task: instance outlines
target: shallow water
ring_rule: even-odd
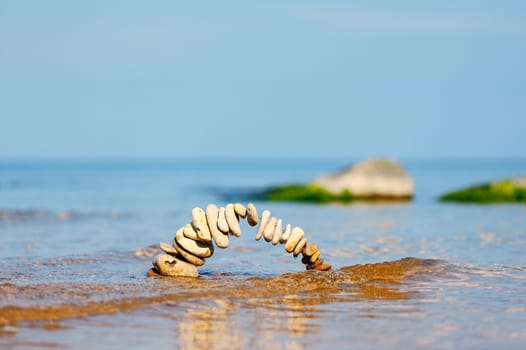
[[[322,173],[338,169],[345,162],[314,160],[253,163],[233,160],[221,162],[64,163],[0,163],[0,258],[3,268],[0,274],[0,348],[142,348],[156,346],[186,348],[291,348],[397,348],[525,348],[526,337],[526,205],[464,205],[437,203],[434,197],[443,192],[469,183],[526,173],[526,163],[517,161],[410,162],[406,165],[416,181],[416,199],[410,203],[323,205],[254,202],[260,211],[267,208],[286,222],[303,227],[310,240],[319,244],[323,256],[335,269],[330,272],[305,271],[301,262],[285,252],[282,246],[254,240],[255,229],[243,224],[241,238],[231,238],[228,249],[218,249],[201,269],[199,278],[151,278],[144,275],[151,266],[152,244],[171,241],[176,229],[190,221],[191,208],[243,197],[247,191],[278,183],[306,181]]]

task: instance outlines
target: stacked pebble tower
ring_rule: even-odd
[[[282,220],[272,216],[269,210],[263,211],[260,218],[256,208],[251,202],[247,206],[237,203],[218,208],[215,204],[209,204],[205,211],[197,207],[192,210],[192,222],[178,229],[171,245],[166,243],[160,243],[160,248],[164,253],[155,257],[153,261],[154,268],[148,272],[153,275],[158,274],[170,276],[198,276],[197,266],[201,266],[205,263],[204,259],[212,256],[214,252],[214,243],[219,248],[227,248],[229,243],[229,236],[240,237],[241,233],[239,218],[246,218],[249,225],[254,226],[259,225],[255,239],[259,240],[263,237],[265,241],[270,242],[274,245],[280,243],[285,245],[285,250],[295,257],[302,253],[302,261],[308,269],[326,271],[331,269],[331,265],[324,264],[317,245],[307,241],[303,230],[297,226],[293,228],[288,223],[284,229]]]

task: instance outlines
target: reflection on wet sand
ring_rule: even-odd
[[[223,299],[215,299],[202,303],[184,303],[176,307],[180,310],[174,318],[177,320],[175,333],[179,349],[224,349],[241,348],[243,338],[239,329],[233,324],[232,315],[236,314],[238,306],[233,302]]]
[[[231,288],[239,290],[234,300],[229,290],[223,290],[226,299],[216,299],[195,303],[187,302],[177,306],[178,312],[176,317],[170,316],[177,319],[176,337],[180,349],[201,349],[232,348],[240,348],[264,343],[265,347],[292,349],[302,349],[306,347],[303,336],[317,334],[319,325],[312,321],[320,316],[320,305],[340,302],[359,301],[365,299],[378,299],[401,300],[417,297],[417,293],[396,288],[406,276],[435,271],[439,266],[438,261],[407,258],[398,261],[373,264],[348,266],[330,274],[314,273],[287,274],[272,279],[250,278],[243,281],[246,286],[237,283]],[[252,344],[245,344],[247,338],[235,324],[234,318],[240,313],[241,309],[245,312],[244,317],[246,323],[252,325],[251,334]]]
[[[319,310],[317,306],[307,305],[303,302],[304,298],[297,295],[287,295],[276,298],[242,298],[234,300],[230,298],[218,298],[199,301],[182,302],[175,305],[169,305],[161,310],[163,316],[175,320],[176,324],[174,337],[177,341],[177,347],[181,349],[225,349],[253,347],[261,342],[267,347],[293,349],[303,349],[302,335],[317,333],[315,327],[309,324],[310,320],[317,317]],[[239,328],[239,317],[243,318],[243,322],[249,329]],[[287,337],[287,343],[283,344],[283,337]]]
[[[103,314],[162,306],[165,316],[177,321],[176,333],[182,348],[205,348],[217,347],[217,337],[224,338],[222,343],[234,346],[241,338],[237,330],[232,325],[232,320],[241,310],[248,311],[254,321],[248,321],[259,336],[271,342],[278,334],[297,335],[298,342],[290,344],[292,348],[302,348],[301,336],[307,332],[316,332],[310,321],[318,316],[320,305],[369,299],[381,299],[400,300],[418,297],[416,293],[400,284],[406,277],[432,274],[443,270],[446,265],[434,260],[407,258],[391,262],[349,266],[330,272],[308,271],[271,277],[262,276],[243,278],[221,274],[209,275],[204,278],[150,278],[134,284],[111,285],[101,284],[61,283],[18,286],[12,281],[0,284],[0,325],[7,326],[20,322],[52,321],[98,314]]]

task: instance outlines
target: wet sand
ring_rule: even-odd
[[[0,284],[0,300],[13,301],[17,304],[0,307],[0,325],[4,326],[31,321],[56,321],[93,315],[132,311],[160,304],[207,300],[216,300],[225,299],[250,301],[256,298],[282,298],[306,305],[322,304],[336,302],[345,294],[345,300],[372,299],[407,299],[416,297],[418,293],[399,289],[399,284],[406,278],[413,275],[435,273],[444,269],[444,265],[435,260],[425,260],[413,258],[407,258],[397,261],[372,264],[348,266],[329,272],[309,271],[285,274],[275,277],[259,277],[237,278],[233,276],[217,274],[202,278],[178,277],[147,277],[155,280],[151,283],[127,284],[118,285],[98,283],[94,284],[72,283],[48,283],[19,286],[8,281]],[[41,325],[46,328],[46,322]]]
[[[526,277],[525,272],[512,269],[498,271],[476,270],[433,259],[406,258],[378,263],[349,265],[326,272],[312,270],[269,276],[223,272],[210,268],[197,278],[183,277],[146,277],[150,257],[130,254],[43,259],[7,265],[12,274],[2,274],[0,282],[0,346],[13,349],[40,348],[72,349],[111,348],[115,346],[131,348],[170,347],[185,349],[275,348],[284,349],[334,348],[343,350],[350,346],[375,349],[379,346],[425,348],[436,343],[440,337],[455,338],[457,344],[465,329],[448,319],[452,308],[471,317],[476,308],[461,301],[463,294],[483,291],[486,287],[475,281],[477,273],[483,279],[513,278],[518,281]],[[512,348],[526,338],[526,333],[517,330],[508,334],[490,334],[494,343]],[[92,275],[89,266],[93,265],[102,270],[101,262],[109,262],[108,271]],[[130,274],[114,276],[111,267],[126,265]],[[523,315],[526,309],[511,309],[506,317]],[[469,344],[484,344],[473,337]],[[453,292],[443,296],[443,287]],[[91,282],[77,282],[91,276]],[[15,269],[27,271],[16,275]],[[484,322],[496,323],[498,318]],[[151,249],[140,250],[153,253]],[[449,298],[453,305],[447,306]],[[446,313],[436,307],[447,309]]]

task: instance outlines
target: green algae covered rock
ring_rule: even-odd
[[[358,162],[340,171],[321,176],[306,184],[288,184],[269,188],[261,193],[258,199],[274,201],[290,201],[320,203],[327,203],[331,202],[348,203],[356,200],[375,201],[393,200],[398,201],[412,199],[414,185],[411,177],[397,162],[387,159],[370,159]]]
[[[287,184],[287,185],[272,187],[268,189],[261,194],[261,199],[272,201],[288,201],[305,202],[322,203],[337,202],[346,203],[350,202],[353,198],[349,191],[343,190],[340,194],[335,194],[322,187],[315,184]]]
[[[520,178],[503,180],[490,183],[472,186],[442,195],[439,199],[442,201],[461,202],[468,203],[492,203],[507,202],[526,203],[526,177],[522,177]]]

